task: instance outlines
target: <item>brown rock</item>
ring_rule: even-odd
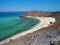
[[[51,13],[47,12],[37,11],[32,11],[28,12],[24,13],[26,14],[20,15],[24,17],[29,16],[39,16],[39,17],[43,16],[47,16]]]

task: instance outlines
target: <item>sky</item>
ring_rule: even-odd
[[[32,10],[45,11],[51,12],[54,11],[60,11],[60,0],[0,0],[0,12],[14,12],[18,11],[16,12],[23,11],[32,11]]]

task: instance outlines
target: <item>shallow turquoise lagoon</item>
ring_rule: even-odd
[[[26,18],[28,17],[24,18],[14,17],[9,17],[7,18],[0,18],[0,41],[4,40],[5,39],[18,33],[20,33],[27,30],[32,28],[41,21],[39,19],[31,18]]]

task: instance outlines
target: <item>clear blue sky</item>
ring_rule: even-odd
[[[9,12],[14,11],[29,11],[33,10],[46,11],[60,11],[60,0],[0,0],[0,12],[4,12],[7,11],[5,12],[11,11]]]

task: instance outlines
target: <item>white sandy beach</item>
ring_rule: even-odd
[[[40,24],[39,22],[37,25],[36,24],[34,28],[28,30],[21,33],[15,35],[7,39],[0,42],[0,44],[3,44],[9,42],[11,38],[13,40],[21,36],[25,35],[29,33],[33,33],[33,32],[38,30],[39,29],[50,26],[51,25],[53,25],[49,23],[52,22],[54,22],[52,23],[56,22],[55,18],[49,17],[34,17],[32,18],[36,18],[40,20]],[[30,17],[32,16],[28,16],[26,17]]]

